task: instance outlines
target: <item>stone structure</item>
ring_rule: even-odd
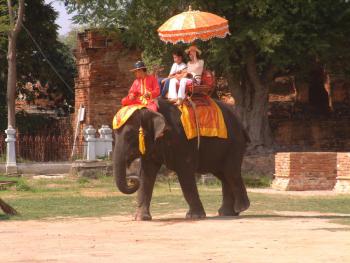
[[[275,156],[275,178],[272,185],[273,188],[281,190],[293,190],[297,191],[310,190],[334,190],[342,192],[350,192],[350,153],[324,152],[289,152],[287,153],[277,153]]]
[[[349,193],[350,191],[350,153],[338,153],[337,156],[337,171],[336,184],[334,190],[338,192],[345,192]]]
[[[10,126],[9,126],[7,130],[5,130],[6,135],[7,133],[7,137],[5,140],[7,144],[6,150],[6,173],[9,174],[17,174],[17,170],[16,153],[16,143],[15,145],[16,139],[16,130]]]
[[[89,161],[95,161],[97,157],[98,158],[105,158],[111,156],[112,150],[113,139],[112,136],[112,129],[107,125],[102,125],[102,126],[98,131],[100,136],[96,139],[96,129],[94,129],[92,125],[88,125],[84,131],[84,135],[86,143],[86,154],[84,154],[84,159],[88,160]]]
[[[88,125],[99,126],[106,124],[111,125],[113,117],[120,105],[121,98],[127,94],[128,90],[131,85],[134,78],[133,74],[129,71],[135,61],[140,57],[138,52],[126,49],[120,41],[115,38],[90,30],[78,34],[78,44],[75,53],[78,71],[78,76],[75,82],[75,110],[79,109],[82,104],[86,110],[84,123]]]

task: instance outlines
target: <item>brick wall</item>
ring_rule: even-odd
[[[292,150],[323,151],[350,151],[350,127],[348,118],[341,119],[334,119],[324,120],[320,119],[298,120],[284,120],[280,121],[272,129],[276,143],[279,147],[280,150]]]
[[[285,151],[350,151],[350,82],[344,76],[328,75],[325,84],[325,89],[329,97],[330,112],[322,112],[315,103],[310,103],[309,87],[307,83],[299,81],[295,83],[295,90],[292,86],[288,89],[279,84],[270,91],[269,119],[276,145],[276,150]]]
[[[85,124],[93,125],[96,128],[104,124],[111,125],[113,117],[120,106],[121,98],[127,94],[128,90],[131,85],[134,78],[133,74],[129,71],[140,56],[138,52],[126,49],[117,39],[111,38],[90,30],[86,31],[78,35],[78,45],[75,54],[77,62],[78,76],[75,81],[75,105],[76,113],[81,104],[86,108]]]
[[[350,192],[350,185],[348,184],[350,177],[350,153],[324,152],[290,152],[286,153],[277,153],[275,156],[275,178],[272,185],[273,188],[283,190],[294,190],[298,191],[307,190],[334,190],[346,192]]]

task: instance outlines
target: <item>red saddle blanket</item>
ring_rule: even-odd
[[[198,136],[198,134],[201,136],[211,137],[228,138],[227,134],[227,130],[223,115],[221,110],[214,100],[207,96],[203,96],[199,97],[194,97],[192,100],[195,106],[195,109],[192,107],[190,102],[186,102],[182,105],[178,107],[182,113],[181,116],[181,121],[184,128],[187,139],[192,139]],[[199,127],[199,131],[197,131],[197,124]],[[198,125],[196,119],[197,117]]]

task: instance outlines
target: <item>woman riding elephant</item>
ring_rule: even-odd
[[[230,216],[237,215],[248,208],[250,204],[241,175],[241,165],[246,146],[249,139],[233,111],[231,107],[219,101],[215,101],[222,112],[227,129],[227,140],[215,137],[201,137],[199,148],[196,139],[187,140],[180,118],[181,114],[180,109],[164,99],[158,99],[158,113],[145,108],[138,110],[130,117],[124,125],[115,131],[116,140],[113,158],[113,168],[117,186],[122,193],[131,194],[138,190],[138,205],[135,220],[150,220],[151,216],[149,208],[157,173],[163,163],[168,168],[176,172],[185,198],[189,206],[189,210],[186,216],[188,218],[201,218],[206,216],[204,209],[199,196],[196,184],[195,173],[211,173],[221,180],[223,197],[221,206],[219,210],[219,216]],[[141,170],[139,179],[132,179],[132,184],[128,186],[126,176],[126,169],[135,159],[141,157]],[[144,132],[144,140],[146,152],[142,155],[139,149],[140,137],[139,131],[141,126]]]

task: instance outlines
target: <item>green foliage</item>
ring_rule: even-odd
[[[21,111],[16,114],[16,117],[17,127],[20,133],[29,134],[38,134],[39,132],[44,130],[44,131],[49,129],[49,127],[55,124],[57,120],[56,119],[52,117],[34,114],[29,114],[23,111]]]
[[[9,22],[7,6],[7,1],[5,0],[0,0],[0,44],[3,38],[5,38],[6,33],[9,29]]]
[[[49,66],[25,30],[23,28],[19,34],[17,48],[17,57],[18,87],[22,88],[27,81],[34,82],[39,79],[43,85],[49,84],[49,92],[57,91],[61,92],[69,104],[73,104],[74,96],[72,89],[74,85],[74,77],[76,72],[74,59],[71,50],[65,45],[58,41],[57,31],[58,27],[55,22],[58,14],[53,9],[51,5],[45,4],[45,0],[32,0],[26,4],[24,25],[29,31],[42,49],[44,53],[71,88],[70,90]],[[7,0],[0,0],[0,129],[3,130],[6,125],[6,97],[7,65],[6,56],[7,50],[7,38],[5,30],[8,26],[7,13]]]
[[[72,27],[70,31],[64,35],[59,36],[59,41],[69,48],[72,53],[73,51],[73,50],[77,48],[77,34],[84,31],[85,27],[83,26],[79,26],[81,27]]]
[[[170,17],[187,9],[188,5],[192,4],[195,9],[206,10],[225,17],[229,20],[232,35],[224,40],[213,40],[206,43],[198,43],[211,51],[207,53],[209,64],[218,71],[239,76],[242,72],[242,68],[245,64],[246,56],[252,52],[258,61],[258,71],[262,79],[266,70],[273,64],[279,71],[298,71],[305,70],[307,63],[317,58],[334,71],[344,71],[349,65],[350,4],[345,0],[330,1],[332,0],[316,1],[292,0],[283,1],[273,0],[254,0],[250,1],[240,0],[205,1],[201,0],[193,1],[147,1],[143,0],[123,1],[114,1],[102,0],[98,1],[80,0],[64,0],[69,11],[77,11],[74,22],[102,27],[126,28],[123,36],[127,43],[140,48],[144,51],[143,56],[150,62],[161,63],[169,55],[170,45],[166,45],[159,40],[156,29]]]

